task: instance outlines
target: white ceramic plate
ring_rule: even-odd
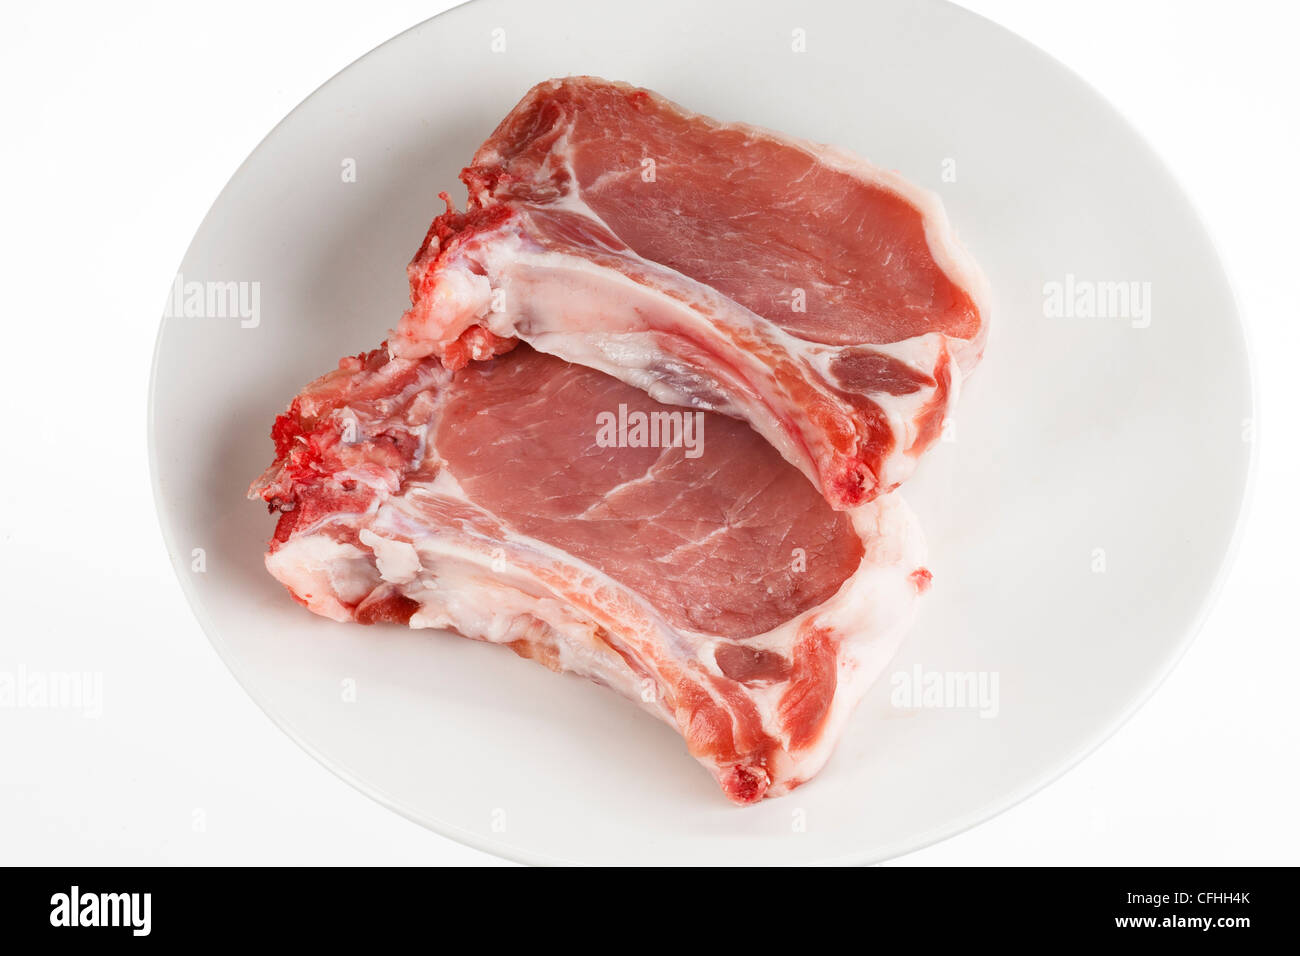
[[[767,863],[880,860],[936,840],[992,816],[1057,776],[1105,738],[1143,701],[1181,654],[1210,602],[1230,549],[1250,465],[1251,386],[1242,333],[1215,251],[1185,198],[1140,138],[1084,83],[1034,48],[985,20],[941,3],[657,0],[653,3],[478,0],[401,34],[329,81],[274,130],[233,177],[199,230],[179,270],[185,281],[258,283],[258,319],[167,317],[159,334],[150,402],[154,482],[166,540],[197,616],[229,668],[277,724],[342,777],[406,816],[461,841],[525,862]],[[935,583],[902,654],[863,703],[826,771],[795,794],[741,810],[726,803],[671,729],[595,686],[554,675],[503,650],[438,633],[339,625],[307,614],[263,570],[261,554],[273,522],[243,491],[272,457],[268,426],[296,390],[342,356],[376,346],[406,305],[405,269],[446,189],[463,198],[456,176],[477,145],[534,81],[585,72],[651,87],[693,109],[843,146],[941,193],[955,226],[988,274],[996,298],[986,359],[964,391],[952,440],[936,447],[906,491],[929,536]],[[900,708],[901,677],[930,673],[997,675],[996,716],[967,708]],[[1131,302],[1108,301],[1103,316],[1052,317],[1051,282],[1078,304],[1096,283],[1138,283]],[[345,161],[355,161],[356,182],[342,181]]]

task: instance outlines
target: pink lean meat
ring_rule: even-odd
[[[649,91],[589,77],[546,81],[530,91],[490,136],[461,175],[470,192],[467,212],[449,209],[435,220],[410,267],[412,305],[389,340],[395,356],[438,356],[449,369],[505,351],[521,338],[539,350],[609,373],[667,403],[721,412],[746,421],[811,480],[834,508],[851,508],[899,485],[939,434],[965,376],[981,356],[987,328],[986,281],[957,240],[936,196],[840,150],[694,114]]]

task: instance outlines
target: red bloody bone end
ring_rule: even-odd
[[[737,765],[730,768],[720,782],[723,790],[727,797],[737,804],[744,805],[755,803],[762,799],[770,785],[770,778],[763,769]]]

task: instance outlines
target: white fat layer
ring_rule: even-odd
[[[564,253],[525,250],[522,244],[492,244],[487,265],[507,307],[482,319],[495,335],[522,337],[539,350],[607,373],[669,404],[715,410],[745,420],[816,485],[821,485],[820,466],[833,454],[821,434],[805,426],[807,397],[788,395],[771,376],[767,357],[759,350],[721,345],[719,325],[711,315],[742,316],[746,334],[768,343],[766,349],[814,369],[820,374],[805,380],[820,387],[817,400],[854,418],[852,406],[825,385],[835,381],[830,366],[842,349],[798,339],[703,285],[698,288],[710,302],[698,309],[689,308],[657,287]],[[887,489],[905,480],[915,468],[915,456],[907,452],[918,438],[917,417],[935,395],[934,388],[921,388],[909,394],[868,393],[883,413],[897,438],[897,452],[886,457],[878,482]],[[941,361],[946,344],[943,334],[931,333],[870,348],[928,375]],[[672,356],[657,328],[682,328],[688,336],[711,343],[734,363],[734,369],[711,363],[690,364]],[[961,372],[956,362],[947,362],[953,386],[941,414],[945,417],[954,405]]]
[[[372,550],[377,569],[384,580],[397,584],[406,584],[411,582],[422,569],[418,553],[413,545],[405,541],[381,537],[368,528],[363,528],[359,534],[360,541]]]
[[[371,554],[350,544],[342,543],[324,533],[310,533],[305,535],[296,535],[265,557],[266,565],[270,573],[317,614],[339,621],[346,621],[352,618],[350,607],[360,602],[379,584],[380,578]]]

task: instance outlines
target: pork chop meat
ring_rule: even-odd
[[[711,412],[683,413],[616,379],[525,347],[450,371],[435,357],[400,358],[385,348],[342,360],[339,368],[306,387],[274,425],[276,460],[250,489],[280,515],[265,561],[270,572],[313,612],[338,620],[453,629],[468,637],[503,645],[554,670],[573,672],[613,688],[672,725],[733,801],[747,803],[786,792],[819,771],[855,702],[891,656],[910,619],[916,596],[927,584],[920,534],[908,509],[895,494],[843,511],[833,511],[797,470],[743,422]],[[689,443],[602,439],[601,422],[657,414],[698,415]]]
[[[722,123],[687,111],[652,92],[588,77],[546,81],[529,92],[485,142],[461,175],[469,191],[468,209],[438,215],[409,269],[412,305],[389,340],[393,354],[410,360],[435,355],[449,368],[504,352],[522,339],[541,351],[606,372],[666,403],[711,410],[746,421],[817,486],[834,509],[852,508],[896,487],[940,434],[963,379],[980,358],[986,331],[985,279],[953,234],[936,196],[845,152],[737,123]]]

